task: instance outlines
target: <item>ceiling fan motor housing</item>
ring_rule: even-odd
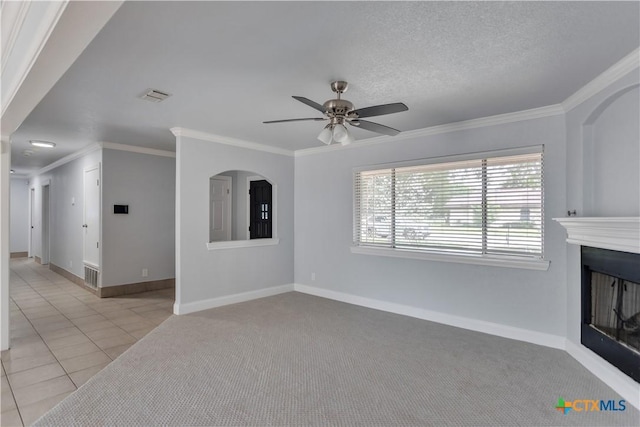
[[[330,117],[342,117],[346,116],[348,112],[352,111],[354,108],[353,104],[349,101],[341,99],[333,99],[326,101],[323,105],[327,115]]]

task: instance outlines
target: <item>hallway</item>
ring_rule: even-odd
[[[88,380],[172,314],[174,299],[174,290],[170,289],[110,298],[99,298],[59,275],[27,258],[11,259],[10,282],[11,349],[2,353],[2,404],[1,423],[2,427],[29,425]]]

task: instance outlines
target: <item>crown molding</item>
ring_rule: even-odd
[[[63,165],[86,155],[94,151],[99,150],[103,147],[98,143],[94,143],[78,151],[64,157],[46,166],[35,172],[28,175],[29,179],[45,173]]]
[[[230,137],[228,137],[204,132],[178,127],[170,128],[170,130],[177,138],[182,137],[186,137],[228,145],[243,148],[261,151],[288,156],[294,156],[294,151],[284,149],[267,145]]]
[[[5,2],[2,10],[3,14],[2,19],[7,18],[10,22],[10,30],[6,42],[6,49],[2,52],[1,63],[1,71],[4,72],[6,65],[15,45],[16,40],[24,24],[31,2],[22,1],[20,2]],[[2,25],[6,25],[5,21]],[[6,15],[9,15],[8,19]]]
[[[99,142],[90,145],[78,151],[64,157],[25,177],[34,177],[40,175],[63,165],[81,157],[94,151],[99,150],[104,148],[109,149],[159,156],[176,158],[176,153],[175,152],[128,145],[109,142]]]
[[[70,0],[64,0],[64,1],[50,2],[46,5],[46,9],[40,18],[38,23],[37,28],[25,28],[28,21],[27,15],[31,8],[27,8],[23,13],[22,21],[18,27],[11,31],[15,33],[13,43],[15,43],[21,32],[26,31],[32,32],[30,36],[31,41],[28,47],[15,62],[15,74],[8,76],[4,76],[5,66],[3,65],[2,73],[3,83],[8,85],[8,90],[2,100],[2,116],[4,114],[16,95],[20,87],[25,80],[43,49],[66,8]],[[2,58],[10,62],[11,58]],[[12,50],[14,46],[9,46]]]
[[[629,54],[602,73],[566,99],[561,104],[564,110],[568,112],[599,92],[640,66],[640,48],[637,48]]]
[[[382,136],[370,138],[363,140],[344,146],[340,144],[335,144],[294,151],[296,157],[347,149],[360,148],[390,142],[396,142],[404,140],[421,138],[427,136],[452,132],[511,123],[559,115],[564,114],[564,110],[560,104],[556,104],[548,106],[515,112],[480,118],[446,124],[420,129],[403,132],[396,136]]]
[[[154,149],[145,147],[135,146],[122,144],[109,142],[102,142],[98,144],[102,147],[102,148],[123,151],[152,155],[164,157],[168,157],[175,158],[177,153],[171,151],[165,150]]]

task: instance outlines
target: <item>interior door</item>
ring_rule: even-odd
[[[260,180],[258,181],[251,181],[250,186],[250,239],[272,238],[272,212],[273,208],[272,203],[272,186],[267,180]]]
[[[41,229],[42,233],[42,237],[41,260],[42,264],[49,264],[50,254],[50,185],[46,185],[42,187],[42,225]]]
[[[221,241],[231,241],[231,190],[232,178],[224,176],[217,176],[210,179],[210,242]]]
[[[84,222],[82,226],[84,231],[84,238],[83,243],[84,247],[83,254],[83,262],[86,264],[95,268],[99,268],[100,240],[100,164],[84,170]]]
[[[35,240],[34,242],[35,234],[35,188],[30,188],[30,201],[29,199],[30,206],[30,215],[29,224],[30,228],[29,233],[29,257],[33,257],[35,254]]]

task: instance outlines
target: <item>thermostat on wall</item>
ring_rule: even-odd
[[[128,214],[129,208],[129,206],[127,205],[114,205],[114,214]]]

